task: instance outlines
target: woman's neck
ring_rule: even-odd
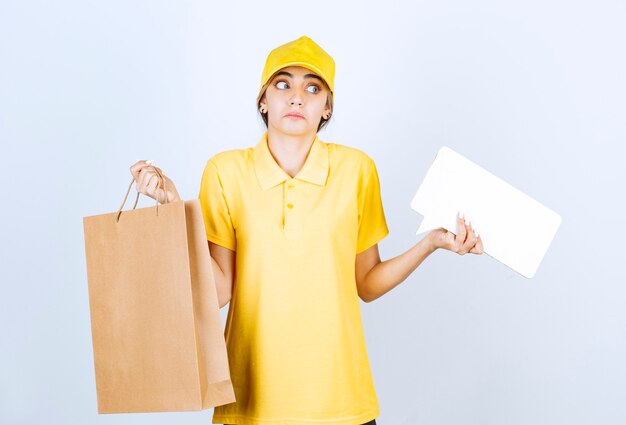
[[[268,147],[272,155],[281,168],[292,178],[296,176],[305,163],[309,152],[316,135],[316,133],[296,135],[292,135],[274,131],[268,128]]]

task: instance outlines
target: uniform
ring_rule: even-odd
[[[214,408],[213,423],[248,425],[361,425],[379,416],[379,407],[366,350],[355,278],[355,256],[383,239],[388,233],[381,198],[377,171],[373,160],[362,151],[339,144],[323,142],[316,136],[302,168],[293,179],[277,164],[267,146],[267,130],[255,147],[222,152],[209,159],[203,172],[199,196],[205,222],[207,240],[236,252],[236,273],[225,330],[229,362],[236,402]]]

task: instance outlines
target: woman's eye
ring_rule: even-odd
[[[275,87],[279,89],[285,89],[289,88],[289,84],[285,81],[279,81],[275,83]],[[321,90],[319,86],[315,85],[307,86],[307,90],[311,93],[315,94],[319,92]]]

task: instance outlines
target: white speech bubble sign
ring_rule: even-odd
[[[526,278],[533,278],[561,223],[561,216],[509,184],[459,154],[448,147],[444,146],[439,151],[411,203],[411,208],[425,217],[416,234],[442,227],[458,235],[457,214],[461,210],[482,239],[485,253],[506,265]]]

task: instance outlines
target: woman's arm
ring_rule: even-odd
[[[431,231],[413,247],[401,255],[385,261],[381,261],[377,244],[356,255],[355,271],[358,295],[365,302],[373,301],[388,292],[402,282],[432,253],[439,248],[447,249],[462,255],[466,253],[482,254],[483,250],[482,241],[471,226],[470,222],[465,222],[461,215],[458,220],[459,235],[455,235],[442,228]]]
[[[227,304],[231,300],[234,279],[235,275],[235,251],[226,248],[208,241],[211,258],[213,272],[217,291],[219,306],[221,308]]]

